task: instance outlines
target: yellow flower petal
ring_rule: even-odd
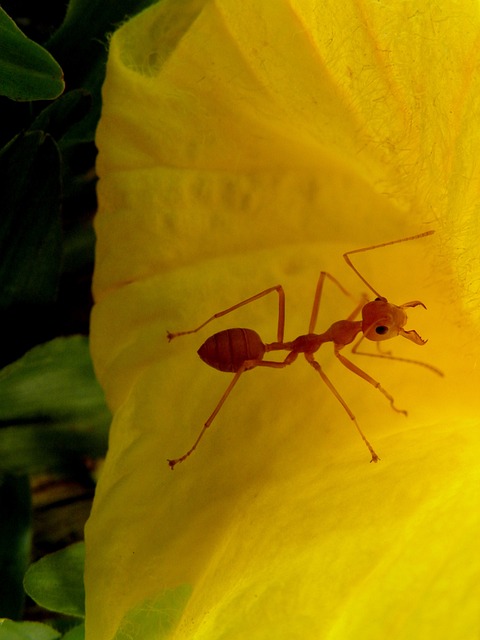
[[[87,530],[87,639],[133,638],[325,639],[443,638],[463,640],[478,636],[478,510],[479,490],[478,311],[475,304],[480,276],[475,228],[479,197],[479,9],[474,1],[384,3],[354,0],[333,5],[305,0],[258,2],[164,0],[123,26],[112,38],[99,131],[99,216],[91,353],[114,414],[110,448]],[[179,456],[191,446],[232,377],[204,366],[194,351],[213,332],[233,326],[253,327],[269,342],[275,340],[277,303],[275,293],[213,323],[200,332],[167,342],[165,332],[195,328],[214,313],[277,283],[283,283],[287,299],[286,340],[306,332],[319,270],[328,270],[358,297],[366,288],[342,262],[342,252],[430,229],[437,235],[354,256],[355,263],[374,288],[397,304],[419,298],[429,309],[410,309],[408,326],[430,340],[423,349],[400,339],[386,345],[398,356],[432,363],[446,372],[445,380],[423,367],[373,358],[355,358],[356,363],[382,382],[409,418],[393,413],[382,395],[333,359],[329,344],[317,356],[383,460],[375,466],[342,407],[303,358],[283,371],[261,368],[244,375],[193,455],[170,472],[165,459]],[[350,314],[353,303],[327,281],[317,331]]]

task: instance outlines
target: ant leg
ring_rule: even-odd
[[[320,365],[314,358],[313,354],[305,353],[305,357],[308,362],[319,374],[326,385],[340,403],[354,424],[358,432],[371,454],[371,462],[376,462],[380,459],[362,431],[354,415],[345,401],[334,386],[333,384],[324,372]]]
[[[378,297],[382,297],[380,293],[373,288],[371,284],[367,281],[353,265],[349,257],[350,255],[358,253],[365,252],[397,244],[422,238],[431,235],[436,231],[430,230],[425,232],[396,240],[383,243],[349,251],[344,254],[343,257],[348,265],[369,289]]]
[[[418,360],[394,356],[389,352],[382,351],[380,348],[380,342],[376,342],[378,353],[373,353],[357,350],[364,338],[363,334],[358,341],[353,346],[351,350],[353,354],[364,356],[387,359],[402,362],[413,364],[426,368],[441,377],[444,377],[444,373],[439,369],[432,365]]]
[[[269,288],[234,305],[222,311],[218,312],[194,329],[185,331],[175,332],[167,331],[167,337],[169,341],[179,336],[195,333],[204,327],[212,321],[230,313],[241,307],[257,300],[265,296],[274,291],[278,293],[279,300],[277,330],[277,342],[283,342],[284,335],[285,315],[285,294],[281,285],[277,285]]]
[[[407,411],[399,409],[395,406],[395,402],[393,397],[380,385],[381,384],[364,371],[358,367],[339,352],[342,347],[335,345],[334,350],[335,355],[345,367],[366,381],[381,392],[389,401],[391,406],[394,411],[407,415]]]
[[[175,465],[183,461],[187,458],[194,452],[206,431],[211,425],[221,409],[226,400],[241,376],[244,372],[258,366],[264,366],[274,368],[283,368],[293,362],[299,354],[295,352],[290,352],[284,360],[279,362],[273,361],[253,360],[245,361],[241,367],[235,374],[229,385],[217,404],[214,410],[205,423],[199,435],[191,448],[183,455],[176,459],[168,459],[167,461],[172,471]]]
[[[318,315],[325,278],[327,278],[337,286],[342,292],[342,293],[356,302],[356,298],[341,285],[339,281],[327,272],[322,271],[319,276],[317,283],[309,326],[308,333],[314,333]],[[359,312],[366,302],[366,298],[362,298],[362,300],[355,308],[348,318],[348,320],[352,320]]]
[[[274,368],[283,368],[291,364],[295,361],[298,356],[298,352],[292,350],[283,361],[267,361],[263,360],[259,361],[253,361],[256,363],[252,366],[264,366]],[[248,367],[248,361],[247,364]]]
[[[193,445],[184,455],[176,459],[169,459],[167,460],[170,467],[173,471],[175,465],[183,461],[191,455],[197,447],[207,429],[208,429],[217,415],[242,374],[246,370],[243,365],[235,374],[229,385],[217,404],[213,412],[208,418]]]

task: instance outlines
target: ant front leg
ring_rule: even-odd
[[[355,297],[343,287],[337,279],[327,272],[322,271],[317,282],[313,305],[309,325],[308,333],[314,333],[317,321],[318,313],[319,311],[325,278],[328,278],[331,282],[337,286],[344,295],[355,301],[357,301]],[[362,298],[350,315],[348,316],[347,320],[353,320],[359,313],[364,305],[368,300],[366,296],[362,296]]]
[[[407,415],[407,411],[399,409],[395,406],[394,398],[382,387],[381,384],[339,352],[344,345],[334,345],[334,351],[335,355],[344,366],[351,371],[366,381],[379,391],[386,397],[394,411]]]
[[[389,351],[381,351],[380,342],[376,342],[377,349],[378,353],[372,353],[358,350],[360,345],[365,338],[363,334],[353,346],[351,350],[352,353],[358,355],[392,360],[417,365],[426,368],[441,377],[443,377],[444,373],[436,367],[428,363],[413,359],[395,356]]]
[[[260,299],[265,296],[275,291],[278,293],[279,300],[277,328],[277,340],[279,343],[283,342],[284,337],[285,315],[285,296],[283,288],[281,285],[277,285],[260,292],[222,311],[218,312],[194,329],[185,331],[175,332],[167,331],[167,337],[169,341],[177,337],[198,332],[201,329],[214,320],[226,315],[245,305]]]

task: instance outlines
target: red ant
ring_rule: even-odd
[[[308,331],[291,342],[284,342],[285,306],[285,294],[281,285],[273,286],[214,315],[193,330],[172,333],[167,331],[168,340],[184,335],[195,333],[214,320],[276,291],[279,298],[277,341],[266,345],[254,330],[246,328],[236,328],[223,330],[208,338],[198,351],[200,358],[207,364],[218,370],[235,374],[191,448],[179,458],[167,460],[171,469],[191,455],[219,412],[227,398],[243,373],[258,366],[282,368],[292,364],[302,352],[307,361],[317,372],[351,419],[370,452],[372,463],[380,459],[360,428],[354,415],[314,357],[315,352],[326,342],[333,342],[335,356],[344,366],[376,388],[386,397],[394,411],[407,415],[406,411],[397,408],[391,395],[373,378],[345,357],[340,351],[355,340],[358,334],[362,334],[352,349],[352,353],[360,353],[357,349],[363,338],[377,342],[401,336],[421,346],[426,343],[415,330],[404,330],[407,319],[406,308],[421,306],[426,309],[425,305],[417,300],[405,303],[399,306],[390,303],[374,289],[352,264],[349,255],[364,252],[428,236],[435,232],[431,230],[420,234],[347,252],[343,256],[348,265],[375,295],[375,300],[369,302],[365,295],[346,319],[335,322],[322,334],[314,334],[324,282],[327,277],[348,297],[354,298],[331,274],[321,271],[317,284]],[[262,360],[265,353],[281,350],[290,352],[283,361]],[[428,364],[403,358],[396,358],[387,353],[369,354],[414,363],[427,367],[439,375],[443,375],[441,371]],[[361,311],[362,320],[354,320]]]

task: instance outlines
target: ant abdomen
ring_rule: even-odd
[[[254,330],[246,328],[234,328],[221,331],[213,335],[206,340],[197,352],[201,359],[210,366],[220,371],[227,372],[237,372],[244,363],[249,360],[261,360],[265,352],[265,346],[259,335]]]

